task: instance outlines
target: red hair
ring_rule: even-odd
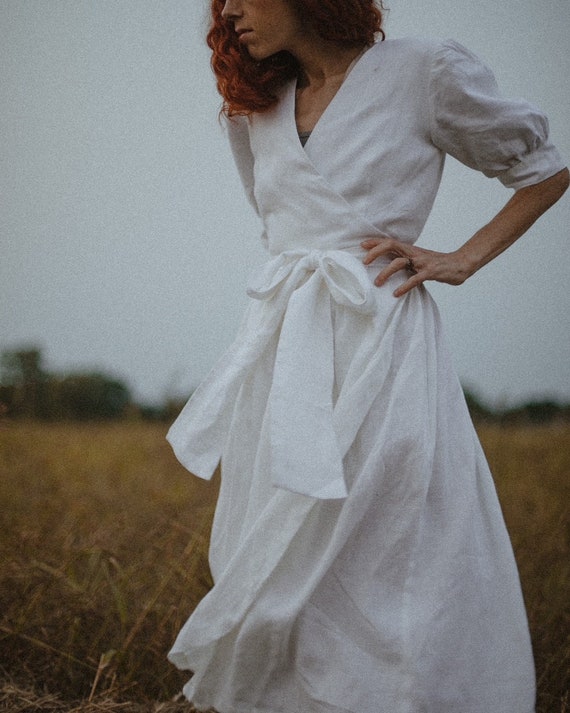
[[[223,112],[229,116],[265,111],[276,103],[278,89],[298,74],[299,67],[295,58],[287,52],[281,52],[259,62],[251,58],[244,46],[239,42],[232,23],[221,17],[226,0],[211,0],[212,23],[207,36],[207,42],[212,51],[212,67],[216,76],[218,90],[223,98]],[[371,0],[289,0],[304,22],[310,24],[322,39],[346,46],[372,45],[377,35],[384,39],[382,27],[382,3]]]

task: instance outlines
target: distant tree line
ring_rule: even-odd
[[[471,416],[475,422],[489,422],[506,424],[532,424],[551,423],[555,421],[570,422],[570,404],[561,404],[549,399],[532,400],[516,407],[500,409],[500,408],[493,409],[485,405],[469,390],[464,390],[465,397]]]
[[[154,407],[142,406],[134,402],[129,388],[122,380],[99,372],[75,373],[60,375],[50,373],[43,367],[41,351],[38,347],[5,351],[0,356],[0,416],[46,420],[76,420],[80,421],[137,418],[168,421],[173,419],[180,410],[184,402],[168,400],[164,404]],[[465,391],[466,401],[473,419],[478,422],[525,423],[548,423],[557,420],[570,422],[570,405],[562,405],[550,400],[532,401],[513,409],[492,409],[486,406],[470,391]]]
[[[43,368],[41,350],[34,348],[2,352],[0,358],[0,401],[3,405],[3,410],[12,416],[47,420],[66,419],[80,420],[120,418],[125,415],[132,402],[130,390],[122,381],[97,372],[69,374],[61,376],[49,373]]]

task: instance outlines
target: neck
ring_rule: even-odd
[[[294,54],[301,67],[298,83],[299,87],[319,87],[336,80],[341,81],[350,65],[366,47],[362,45],[356,45],[348,46],[324,41],[319,38],[305,43],[296,49]]]

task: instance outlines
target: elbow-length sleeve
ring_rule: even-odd
[[[565,164],[549,138],[548,120],[541,111],[526,101],[504,98],[500,93],[493,73],[478,57],[458,43],[448,40],[441,44],[434,54],[430,77],[430,110],[431,138],[434,144],[466,165],[480,171],[489,177],[496,177],[506,186],[516,190],[545,180],[564,168]]]

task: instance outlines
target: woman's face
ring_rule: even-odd
[[[261,60],[279,52],[285,50],[295,54],[294,50],[301,37],[306,33],[299,18],[287,0],[226,0],[223,10],[222,15],[227,21],[232,23],[239,37],[239,41],[244,44],[249,54],[256,60]]]

